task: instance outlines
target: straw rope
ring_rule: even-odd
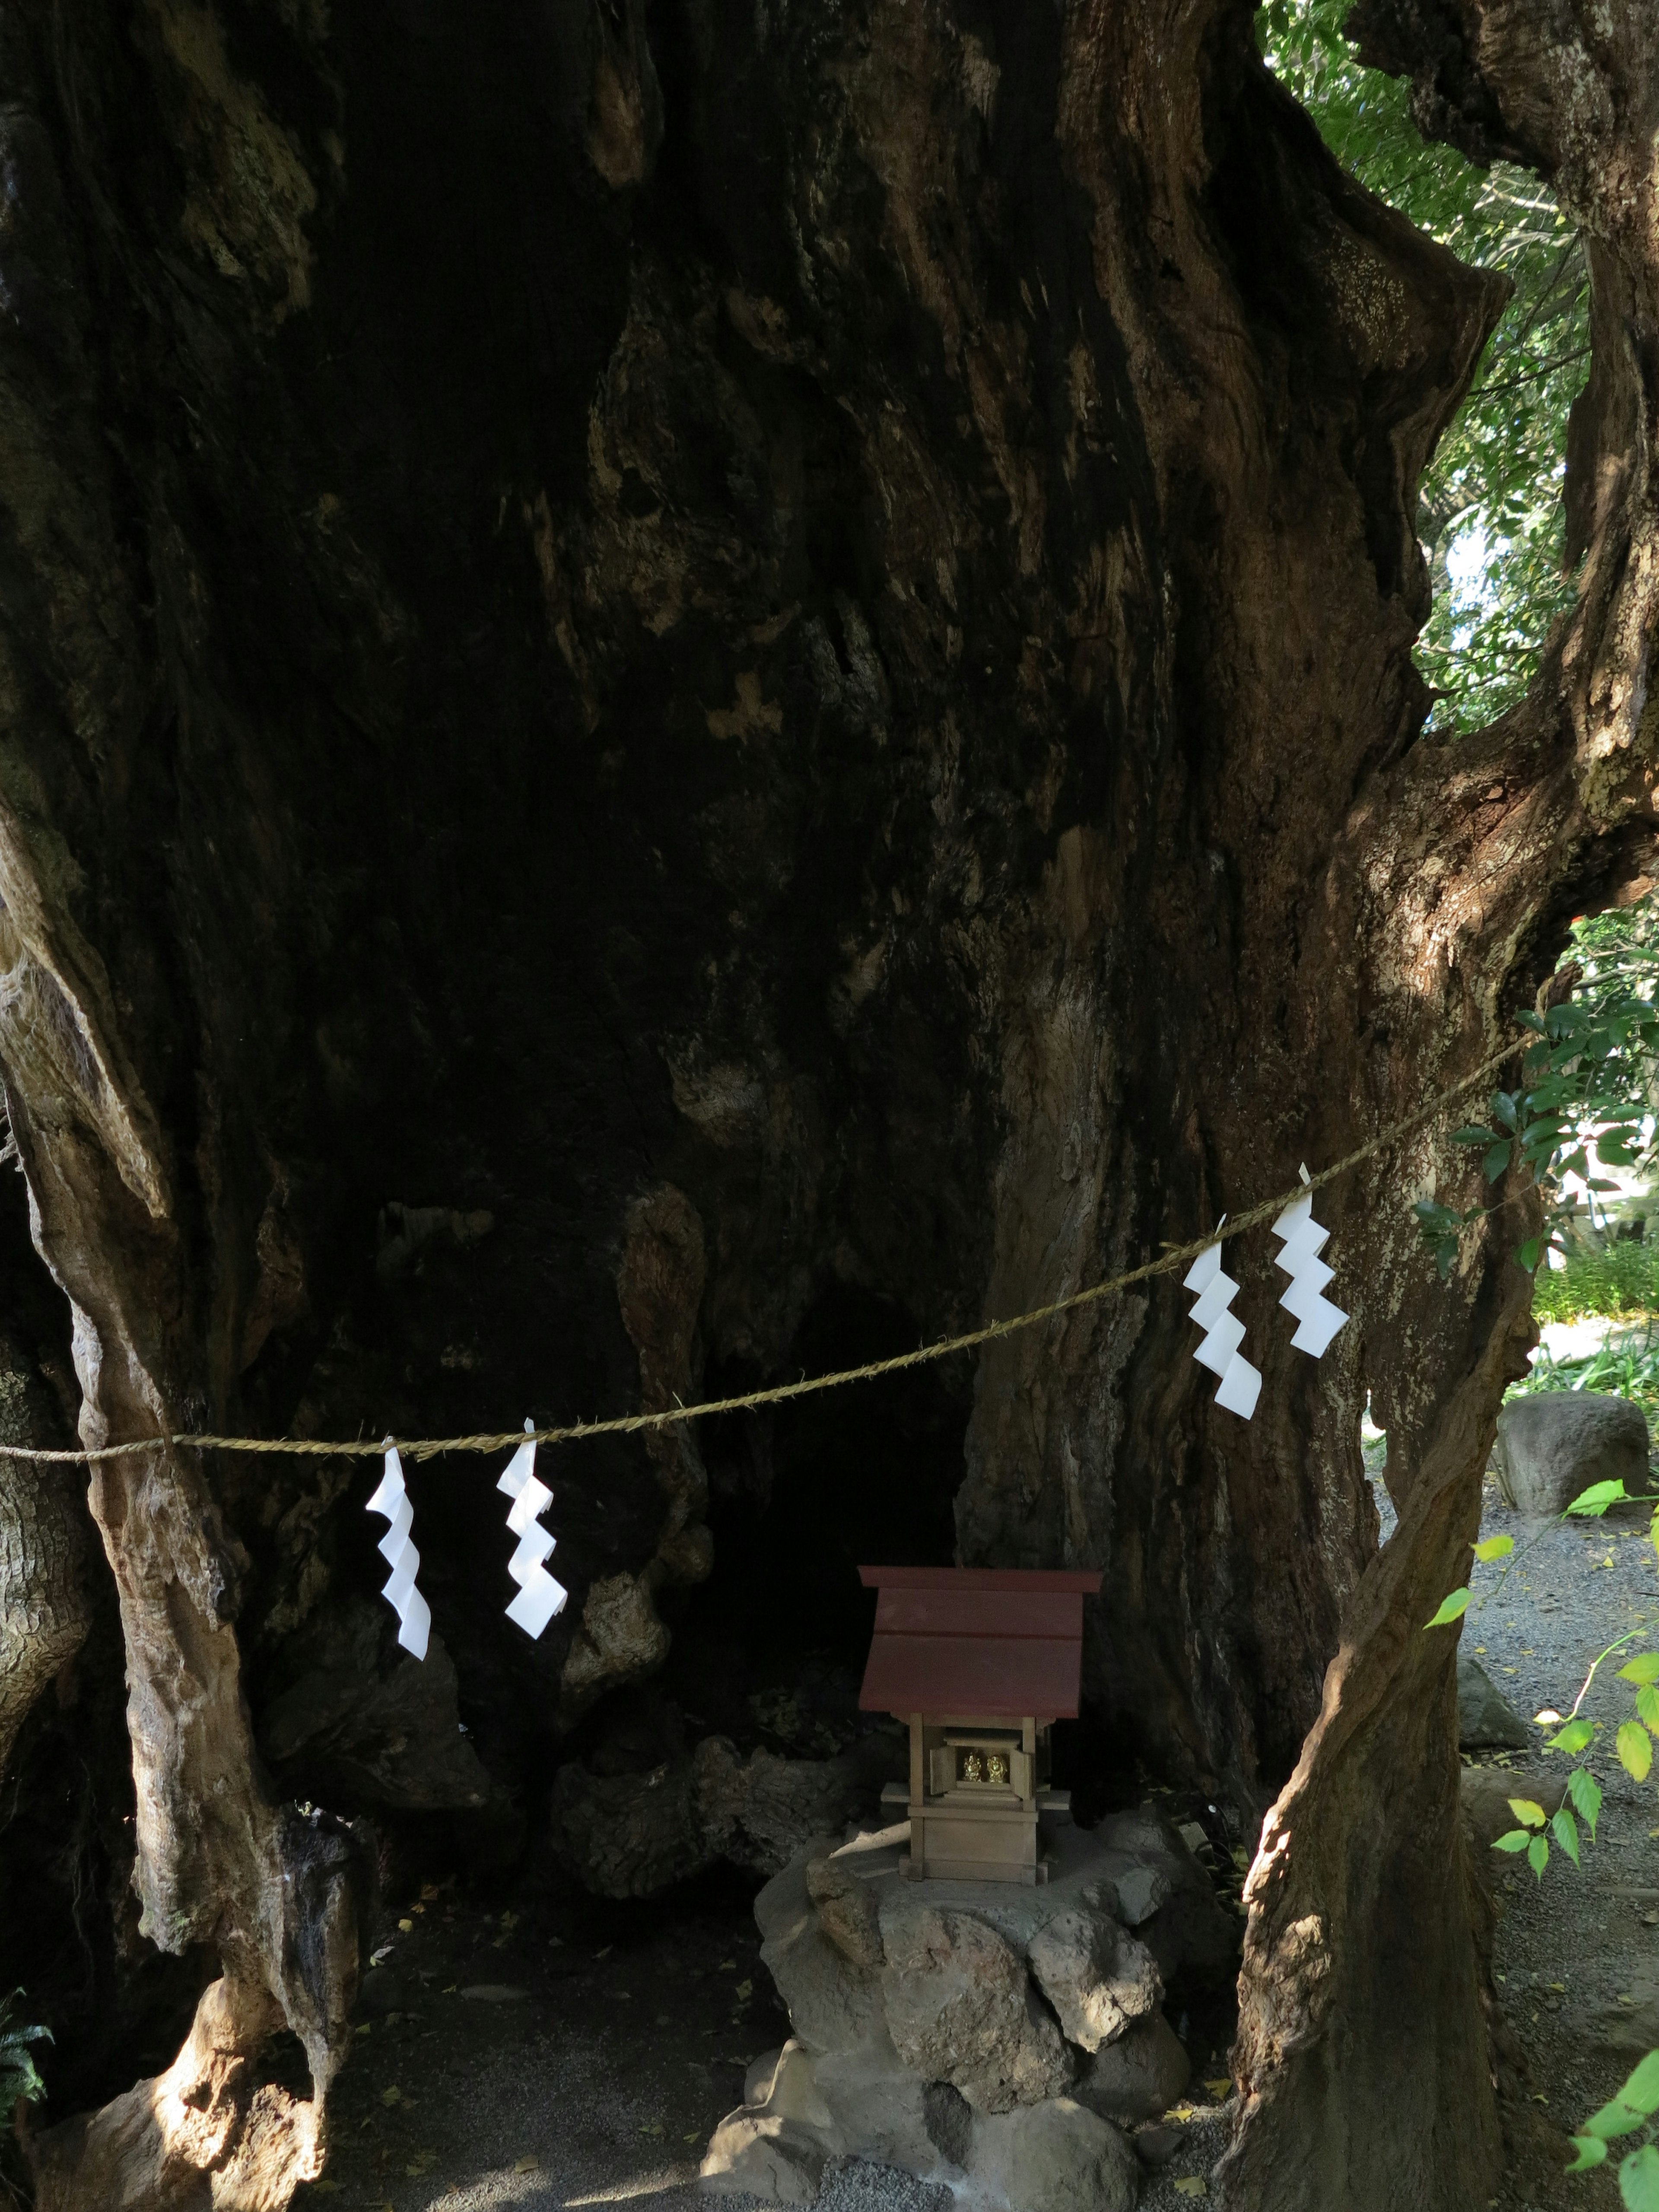
[[[259,1454],[378,1457],[393,1443],[402,1454],[418,1461],[448,1453],[484,1454],[518,1448],[532,1435],[538,1444],[556,1444],[665,1428],[709,1415],[750,1409],[900,1372],[1012,1335],[1091,1304],[1146,1280],[1176,1271],[1212,1246],[1272,1220],[1305,1191],[1316,1192],[1392,1145],[1485,1079],[1530,1040],[1524,1035],[1504,1045],[1455,1084],[1316,1175],[1229,1219],[1223,1227],[1165,1252],[1161,1258],[1026,1312],[871,1363],[711,1401],[528,1431],[520,1430],[434,1438],[337,1441],[184,1433],[76,1450],[0,1446],[0,1456],[16,1460],[86,1464],[173,1447]]]

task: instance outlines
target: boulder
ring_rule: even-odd
[[[1161,2012],[1153,2011],[1131,2023],[1117,2039],[1101,2048],[1081,2070],[1072,2092],[1074,2100],[1109,2120],[1125,2126],[1158,2118],[1177,2101],[1190,2079],[1190,2066],[1186,2051]]]
[[[1059,2097],[1040,2105],[993,2116],[976,2116],[973,2133],[972,2188],[960,2193],[963,2202],[985,2207],[988,2212],[1133,2212],[1139,2185],[1139,2166],[1125,2136],[1107,2121],[1069,2097]]]
[[[817,2197],[828,2156],[810,2131],[798,2124],[744,2107],[728,2116],[717,2127],[699,2170],[699,2187],[708,2194],[749,2195],[786,2204],[811,2204]]]
[[[1619,1479],[1633,1495],[1648,1489],[1649,1443],[1646,1419],[1640,1407],[1621,1396],[1583,1391],[1537,1392],[1512,1399],[1499,1413],[1494,1456],[1499,1484],[1507,1502],[1525,1516],[1553,1517],[1592,1484]]]
[[[1628,1959],[1618,1975],[1620,1985],[1610,1996],[1600,1996],[1578,2014],[1573,2023],[1574,2041],[1583,2048],[1632,2061],[1659,2045],[1659,1975],[1646,1963],[1632,1964]]]
[[[974,2110],[956,2087],[947,2081],[927,2083],[923,2091],[924,2130],[932,2143],[945,2163],[965,2172],[972,2160]]]
[[[1515,1797],[1537,1802],[1547,1815],[1559,1809],[1565,1797],[1565,1777],[1531,1773],[1520,1770],[1464,1766],[1461,1775],[1462,1809],[1473,1844],[1483,1860],[1497,1837],[1519,1826],[1508,1802]]]
[[[1460,1748],[1466,1750],[1492,1749],[1525,1749],[1531,1741],[1524,1723],[1498,1691],[1476,1658],[1460,1649],[1457,1659],[1457,1700]]]
[[[790,1759],[758,1748],[745,1761],[726,1738],[710,1737],[700,1743],[695,1755],[696,1818],[708,1853],[769,1875],[781,1869],[809,1838],[842,1829],[849,1820],[876,1809],[884,1782],[896,1778],[905,1764],[903,1740],[877,1733],[827,1760]]]
[[[823,1933],[850,1962],[860,1967],[878,1972],[885,1963],[874,1888],[842,1859],[827,1856],[809,1862],[805,1870],[806,1886]]]
[[[971,1913],[943,1908],[905,1893],[908,1885],[894,1885],[880,1905],[880,1929],[887,1964],[881,1978],[884,2008],[892,2042],[904,2064],[925,2081],[948,2081],[981,2112],[997,2112],[1053,2097],[1068,2086],[1071,2060],[1055,2023],[1037,2003],[1019,1954],[994,1929]]]
[[[1152,1954],[1167,1988],[1181,1972],[1205,1980],[1229,1975],[1236,1969],[1241,1942],[1240,1927],[1220,1907],[1207,1875],[1171,1823],[1150,1805],[1103,1819],[1092,1835],[1097,1850],[1127,1857],[1159,1876],[1167,1887],[1167,1895],[1136,1928],[1137,1936]],[[1121,1903],[1124,1893],[1122,1880],[1115,1875]]]
[[[763,1936],[761,1955],[789,2013],[795,2036],[808,2051],[817,2052],[849,2049],[884,2033],[880,1977],[856,1965],[824,1935],[807,1887],[806,1869],[811,1858],[826,1854],[832,1839],[819,1839],[764,1887],[756,1902],[756,1917]]]
[[[760,1748],[745,1760],[727,1738],[714,1736],[630,1771],[603,1771],[574,1760],[559,1770],[553,1793],[551,1838],[556,1856],[592,1893],[610,1897],[648,1897],[724,1859],[751,1871],[772,1874],[782,1869],[808,1840],[840,1830],[849,1819],[874,1805],[895,1762],[892,1740],[877,1735],[828,1760],[790,1760]]]
[[[714,1858],[693,1816],[692,1765],[684,1759],[664,1763],[643,1773],[596,1776],[574,1760],[558,1769],[551,1796],[550,1833],[554,1855],[592,1893],[610,1898],[641,1898],[652,1895],[707,1868]]]
[[[1115,1916],[1124,1927],[1136,1928],[1158,1911],[1169,1899],[1172,1893],[1168,1873],[1155,1866],[1136,1863],[1114,1873],[1111,1883],[1116,1898]]]
[[[1156,2011],[1163,1995],[1163,1981],[1151,1954],[1095,1899],[1088,1899],[1049,1920],[1033,1938],[1028,1954],[1030,1970],[1057,2014],[1067,2040],[1092,2053],[1121,2035],[1133,2021]]]

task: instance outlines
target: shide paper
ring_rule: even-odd
[[[533,1638],[538,1638],[566,1602],[568,1593],[543,1565],[557,1541],[552,1534],[539,1525],[539,1516],[551,1502],[552,1494],[533,1474],[536,1446],[532,1437],[516,1450],[496,1487],[514,1500],[507,1518],[507,1528],[520,1540],[508,1564],[508,1572],[520,1588],[506,1609],[507,1617]],[[526,1431],[533,1431],[533,1423],[526,1421]]]
[[[1274,1221],[1273,1232],[1284,1242],[1275,1263],[1292,1279],[1279,1302],[1299,1323],[1291,1340],[1293,1346],[1320,1358],[1348,1316],[1322,1295],[1334,1273],[1318,1255],[1331,1232],[1314,1221],[1310,1190],[1292,1202]],[[1304,1182],[1309,1178],[1305,1165],[1301,1170]]]
[[[1261,1374],[1239,1352],[1245,1333],[1243,1323],[1228,1310],[1240,1285],[1221,1270],[1221,1244],[1216,1243],[1200,1254],[1184,1279],[1183,1287],[1198,1294],[1190,1317],[1206,1331],[1193,1357],[1221,1377],[1214,1402],[1248,1420],[1252,1417],[1261,1389]]]
[[[367,1510],[386,1518],[391,1525],[378,1546],[392,1572],[382,1594],[398,1615],[398,1644],[422,1661],[428,1650],[431,1619],[428,1607],[415,1586],[421,1555],[410,1540],[413,1515],[397,1448],[387,1446],[382,1480],[368,1503]]]

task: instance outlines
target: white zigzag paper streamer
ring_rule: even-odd
[[[506,1609],[507,1616],[533,1638],[538,1638],[550,1620],[563,1608],[568,1593],[543,1565],[557,1541],[553,1534],[539,1525],[539,1516],[551,1501],[553,1494],[533,1474],[536,1444],[532,1437],[517,1449],[496,1486],[514,1500],[507,1517],[507,1529],[520,1540],[508,1565],[508,1573],[521,1587]],[[533,1422],[525,1421],[526,1431],[533,1432]]]
[[[1310,1190],[1287,1206],[1273,1224],[1273,1231],[1284,1243],[1275,1263],[1292,1279],[1279,1303],[1298,1321],[1291,1344],[1316,1358],[1322,1357],[1349,1316],[1322,1295],[1334,1273],[1318,1255],[1331,1232],[1314,1221]],[[1300,1170],[1304,1182],[1310,1180],[1305,1164]]]
[[[1214,1402],[1249,1420],[1254,1413],[1261,1385],[1261,1373],[1239,1352],[1245,1333],[1243,1323],[1228,1310],[1240,1285],[1221,1270],[1221,1245],[1218,1243],[1200,1254],[1184,1279],[1183,1287],[1198,1294],[1190,1317],[1206,1332],[1193,1357],[1221,1377]]]
[[[391,1525],[378,1546],[392,1572],[382,1594],[397,1612],[399,1621],[398,1644],[422,1661],[428,1650],[431,1617],[428,1605],[414,1584],[421,1555],[410,1540],[413,1515],[397,1449],[389,1445],[386,1451],[383,1479],[368,1504],[367,1510],[386,1516]]]

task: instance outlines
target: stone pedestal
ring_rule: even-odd
[[[1186,2085],[1188,2062],[1159,2010],[1166,1978],[1184,1964],[1224,1969],[1235,1939],[1203,1873],[1168,1823],[1146,1808],[1083,1832],[1067,1824],[1055,1830],[1051,1880],[1043,1886],[902,1879],[909,1841],[908,1822],[842,1844],[828,1838],[805,1848],[757,1899],[763,1958],[789,2009],[793,2034],[782,2051],[751,2070],[744,2104],[720,2124],[702,2166],[702,2188],[810,2203],[829,2157],[858,2155],[951,2185],[963,2212],[1127,2212],[1136,2196],[1139,2168],[1123,2129],[1165,2110]]]

